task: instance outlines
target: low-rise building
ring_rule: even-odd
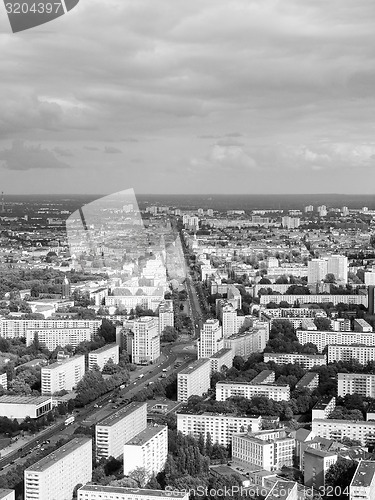
[[[311,390],[311,391],[318,387],[319,383],[319,374],[314,372],[308,372],[297,382],[296,387],[297,388],[306,388]]]
[[[168,454],[168,426],[154,424],[149,426],[135,436],[125,444],[123,449],[124,475],[128,475],[132,471],[138,467],[144,468],[147,472],[148,476],[156,475],[164,469],[165,464]]]
[[[98,459],[103,458],[108,458],[112,456],[116,458],[120,457],[123,453],[123,448],[126,443],[139,433],[146,429],[147,425],[147,402],[134,402],[115,412],[102,420],[97,424],[95,429],[96,439],[96,455]]]
[[[108,486],[88,484],[79,488],[78,493],[77,500],[189,500],[189,491],[179,492],[175,490],[170,491],[132,488],[128,488]]]
[[[71,500],[74,489],[79,484],[84,484],[90,481],[92,477],[92,442],[91,438],[85,437],[75,438],[31,466],[26,469],[24,473],[24,496],[25,500]]]
[[[319,399],[319,400],[315,405],[312,410],[312,420],[317,419],[327,419],[336,407],[336,397],[324,396]]]
[[[89,369],[92,369],[96,365],[102,370],[108,361],[111,360],[115,364],[119,364],[119,345],[115,344],[108,344],[96,350],[89,352],[88,359],[89,365]]]
[[[197,439],[201,434],[205,440],[209,432],[212,443],[218,443],[223,446],[228,446],[234,433],[247,432],[258,432],[261,428],[261,416],[242,416],[231,414],[217,414],[209,412],[205,412],[198,414],[193,414],[182,411],[177,414],[177,430],[186,435],[190,435]]]
[[[276,401],[288,401],[290,398],[290,389],[289,385],[265,384],[254,384],[250,382],[219,381],[216,385],[216,401],[226,401],[228,398],[236,396],[244,397],[249,399],[255,396],[263,396]]]
[[[279,470],[283,466],[289,466],[293,465],[293,458],[295,447],[295,439],[284,429],[276,429],[274,430],[265,430],[254,433],[234,434],[232,438],[232,457],[235,463],[257,466],[269,471]]]
[[[41,417],[53,409],[53,402],[51,397],[43,396],[31,396],[9,395],[4,395],[0,397],[0,416],[9,418],[10,419],[15,419],[22,420],[28,417],[35,419]]]

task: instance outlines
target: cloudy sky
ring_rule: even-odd
[[[375,4],[373,0],[168,0],[80,0],[79,5],[67,15],[41,27],[13,35],[4,9],[0,5],[0,189],[8,193],[88,193],[105,194],[133,187],[139,193],[307,193],[312,192],[375,193]]]

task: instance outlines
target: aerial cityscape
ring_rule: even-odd
[[[0,500],[375,500],[375,40],[373,0],[190,0],[184,3],[173,0],[4,0],[0,10]]]

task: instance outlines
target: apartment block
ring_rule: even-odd
[[[269,329],[265,326],[255,326],[242,333],[238,333],[227,338],[224,338],[224,348],[230,348],[234,351],[234,356],[241,356],[246,358],[255,352],[263,352],[269,338]]]
[[[34,331],[38,330],[42,331],[55,330],[69,330],[90,329],[90,340],[94,337],[102,323],[102,320],[71,320],[51,319],[33,320],[11,319],[0,319],[0,337],[11,338],[27,337],[27,330]]]
[[[260,416],[240,416],[232,414],[218,414],[207,412],[196,414],[184,413],[185,412],[177,413],[177,430],[186,435],[190,435],[197,439],[201,435],[206,439],[209,432],[213,443],[218,443],[223,446],[230,444],[233,434],[244,432],[256,432],[260,430],[262,421]]]
[[[145,489],[116,487],[90,484],[81,487],[78,491],[77,500],[189,500],[189,491],[181,492],[174,490],[170,491]]]
[[[297,388],[306,388],[311,390],[311,391],[318,387],[319,383],[319,374],[314,372],[308,372],[297,382],[296,387]]]
[[[368,299],[367,295],[321,295],[317,294],[307,295],[294,295],[290,294],[288,295],[283,295],[278,296],[272,295],[262,295],[260,298],[260,304],[265,305],[271,302],[276,302],[278,303],[282,301],[288,302],[292,307],[295,303],[304,304],[312,304],[327,303],[331,302],[335,305],[341,303],[363,305],[367,308],[368,304]]]
[[[348,332],[336,331],[312,331],[298,330],[295,332],[300,344],[312,343],[317,346],[318,351],[322,352],[325,347],[331,345],[345,345],[360,344],[370,346],[375,346],[375,333]]]
[[[314,406],[312,410],[312,420],[319,419],[327,419],[336,407],[336,397],[325,396],[320,399]]]
[[[277,364],[297,364],[308,370],[312,369],[315,366],[321,366],[326,365],[326,355],[306,354],[277,353],[264,353],[264,362],[272,361]]]
[[[59,329],[31,329],[26,331],[26,345],[29,346],[33,343],[35,339],[38,339],[39,343],[43,345],[52,352],[57,346],[64,347],[67,345],[71,345],[76,348],[81,342],[92,340],[92,331],[88,328],[71,328],[65,329],[61,328]]]
[[[232,349],[224,348],[212,355],[210,358],[211,370],[211,372],[215,371],[219,372],[222,368],[224,366],[228,367],[226,368],[231,368],[233,364],[233,360],[234,356]]]
[[[138,467],[144,468],[147,472],[149,477],[157,474],[163,470],[168,454],[168,426],[152,424],[135,436],[125,444],[123,449],[124,471],[124,475],[128,475],[132,471]]]
[[[352,345],[329,345],[328,350],[327,359],[328,363],[336,361],[348,361],[357,360],[360,364],[365,365],[370,361],[375,361],[375,345],[370,346],[361,344],[354,344]],[[366,335],[365,333],[360,335]]]
[[[375,421],[353,421],[333,419],[316,419],[312,421],[312,430],[314,434],[323,438],[337,440],[341,440],[345,437],[360,441],[362,446],[373,446],[375,443]]]
[[[328,272],[327,260],[323,259],[313,259],[308,262],[308,284],[315,284],[325,279]]]
[[[115,364],[119,364],[119,346],[114,343],[112,344],[108,344],[96,350],[89,352],[88,358],[89,368],[90,370],[96,365],[102,370],[110,359]]]
[[[222,331],[225,338],[235,334],[238,332],[237,317],[237,311],[232,305],[228,303],[220,308],[220,313],[219,317],[221,321],[222,325]]]
[[[295,447],[295,439],[284,429],[266,430],[248,434],[234,434],[232,440],[232,457],[235,462],[244,465],[256,466],[268,471],[274,471],[279,469],[283,466],[289,466],[293,465],[293,458]]]
[[[203,325],[200,334],[200,338],[198,342],[198,359],[205,358],[209,358],[216,353],[221,350],[224,346],[224,341],[222,333],[222,329],[217,319],[208,319]]]
[[[186,403],[190,396],[195,395],[201,396],[209,390],[210,386],[210,382],[211,364],[210,359],[201,359],[194,362],[189,366],[178,373],[177,377],[177,393],[178,391],[177,400]]]
[[[349,500],[371,500],[375,498],[375,461],[364,460],[359,463],[349,487]]]
[[[159,315],[159,334],[161,335],[163,331],[167,326],[174,327],[174,317],[173,300],[165,300],[160,303],[159,310],[158,309]]]
[[[91,438],[84,437],[74,439],[26,469],[24,473],[25,500],[71,500],[76,486],[91,481],[92,475],[92,442]]]
[[[153,295],[129,295],[105,296],[105,306],[110,308],[110,306],[123,308],[128,310],[135,309],[138,305],[144,309],[149,309],[155,312],[158,310],[159,306],[164,299],[164,292],[159,294]]]
[[[144,316],[134,321],[133,331],[134,335],[132,347],[132,362],[136,364],[149,364],[154,362],[160,357],[160,340],[158,319],[154,317]]]
[[[367,397],[375,398],[375,374],[355,373],[338,373],[338,396],[343,397],[347,394],[358,394],[362,396]]]
[[[83,377],[85,373],[85,355],[79,355],[58,361],[41,369],[41,386],[42,394],[52,394],[64,390],[70,391],[74,389],[78,383]]]
[[[261,396],[278,401],[288,401],[290,398],[290,389],[289,385],[263,384],[253,384],[253,382],[243,382],[221,381],[216,384],[216,401],[226,401],[229,397],[240,396],[249,399],[255,396]]]
[[[338,453],[331,451],[326,451],[308,447],[304,453],[304,484],[309,487],[312,487],[317,490],[325,487],[325,479],[328,469],[338,461]]]
[[[147,403],[143,402],[134,402],[119,410],[104,419],[97,424],[95,429],[96,437],[96,455],[99,460],[101,457],[108,458],[112,456],[116,458],[120,457],[123,453],[123,448],[125,444],[147,427]]]

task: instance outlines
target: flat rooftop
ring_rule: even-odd
[[[145,406],[147,410],[147,402],[133,402],[117,411],[100,421],[97,425],[102,426],[112,426],[116,424],[130,414],[140,408]]]
[[[275,353],[271,352],[269,353],[265,353],[264,352],[265,356],[274,357],[282,357],[286,356],[299,357],[303,357],[313,359],[322,359],[326,357],[325,355],[319,354],[314,354],[294,353]]]
[[[125,444],[128,445],[141,446],[146,443],[161,431],[167,427],[168,426],[162,425],[148,425],[147,428],[142,431],[129,441]]]
[[[351,486],[360,487],[366,487],[370,486],[370,485],[373,480],[375,473],[375,461],[361,461],[359,464],[352,481]]]
[[[92,354],[99,354],[118,346],[119,345],[115,343],[111,343],[111,344],[104,345],[104,346],[100,348],[90,352],[89,355]]]
[[[313,410],[324,410],[334,397],[328,396],[323,396],[315,405],[313,408]]]
[[[28,404],[39,405],[51,400],[51,396],[34,396],[36,397],[30,396],[8,395],[4,395],[0,397],[0,405],[3,404]]]
[[[144,489],[119,487],[96,485],[85,485],[80,488],[79,491],[86,492],[113,493],[123,494],[125,493],[129,495],[150,497],[151,496],[160,497],[179,498],[183,498],[188,494],[184,492],[178,492],[174,490],[171,492],[167,492],[164,490],[160,490]]]
[[[186,415],[199,416],[215,417],[232,418],[238,418],[257,419],[261,419],[261,416],[232,413],[218,413],[205,411],[201,412],[191,411],[187,411],[183,409],[176,411],[176,414]]]
[[[290,386],[286,384],[284,385],[280,385],[276,383],[265,383],[267,384],[261,383],[253,383],[253,381],[247,382],[249,381],[239,381],[223,380],[225,381],[220,381],[215,385],[224,385],[251,386],[264,388],[271,387],[276,387],[285,388]]]
[[[26,469],[27,471],[36,472],[41,472],[46,470],[58,461],[66,457],[73,452],[78,448],[87,443],[91,443],[93,439],[86,437],[82,437],[80,438],[75,438],[70,441],[66,444]]]
[[[216,359],[221,357],[227,354],[233,350],[229,348],[223,348],[217,352],[212,356],[210,357]]]
[[[206,364],[210,364],[209,358],[203,358],[205,359],[200,359],[195,361],[190,365],[182,370],[177,374],[181,375],[182,374],[187,375],[193,373],[193,372],[201,367]]]
[[[86,356],[82,355],[76,355],[78,356],[73,356],[68,358],[57,361],[49,365],[42,367],[42,370],[46,370],[46,369],[50,370],[55,369],[60,366],[68,363],[72,361],[75,361],[81,358],[85,359],[83,358]]]

